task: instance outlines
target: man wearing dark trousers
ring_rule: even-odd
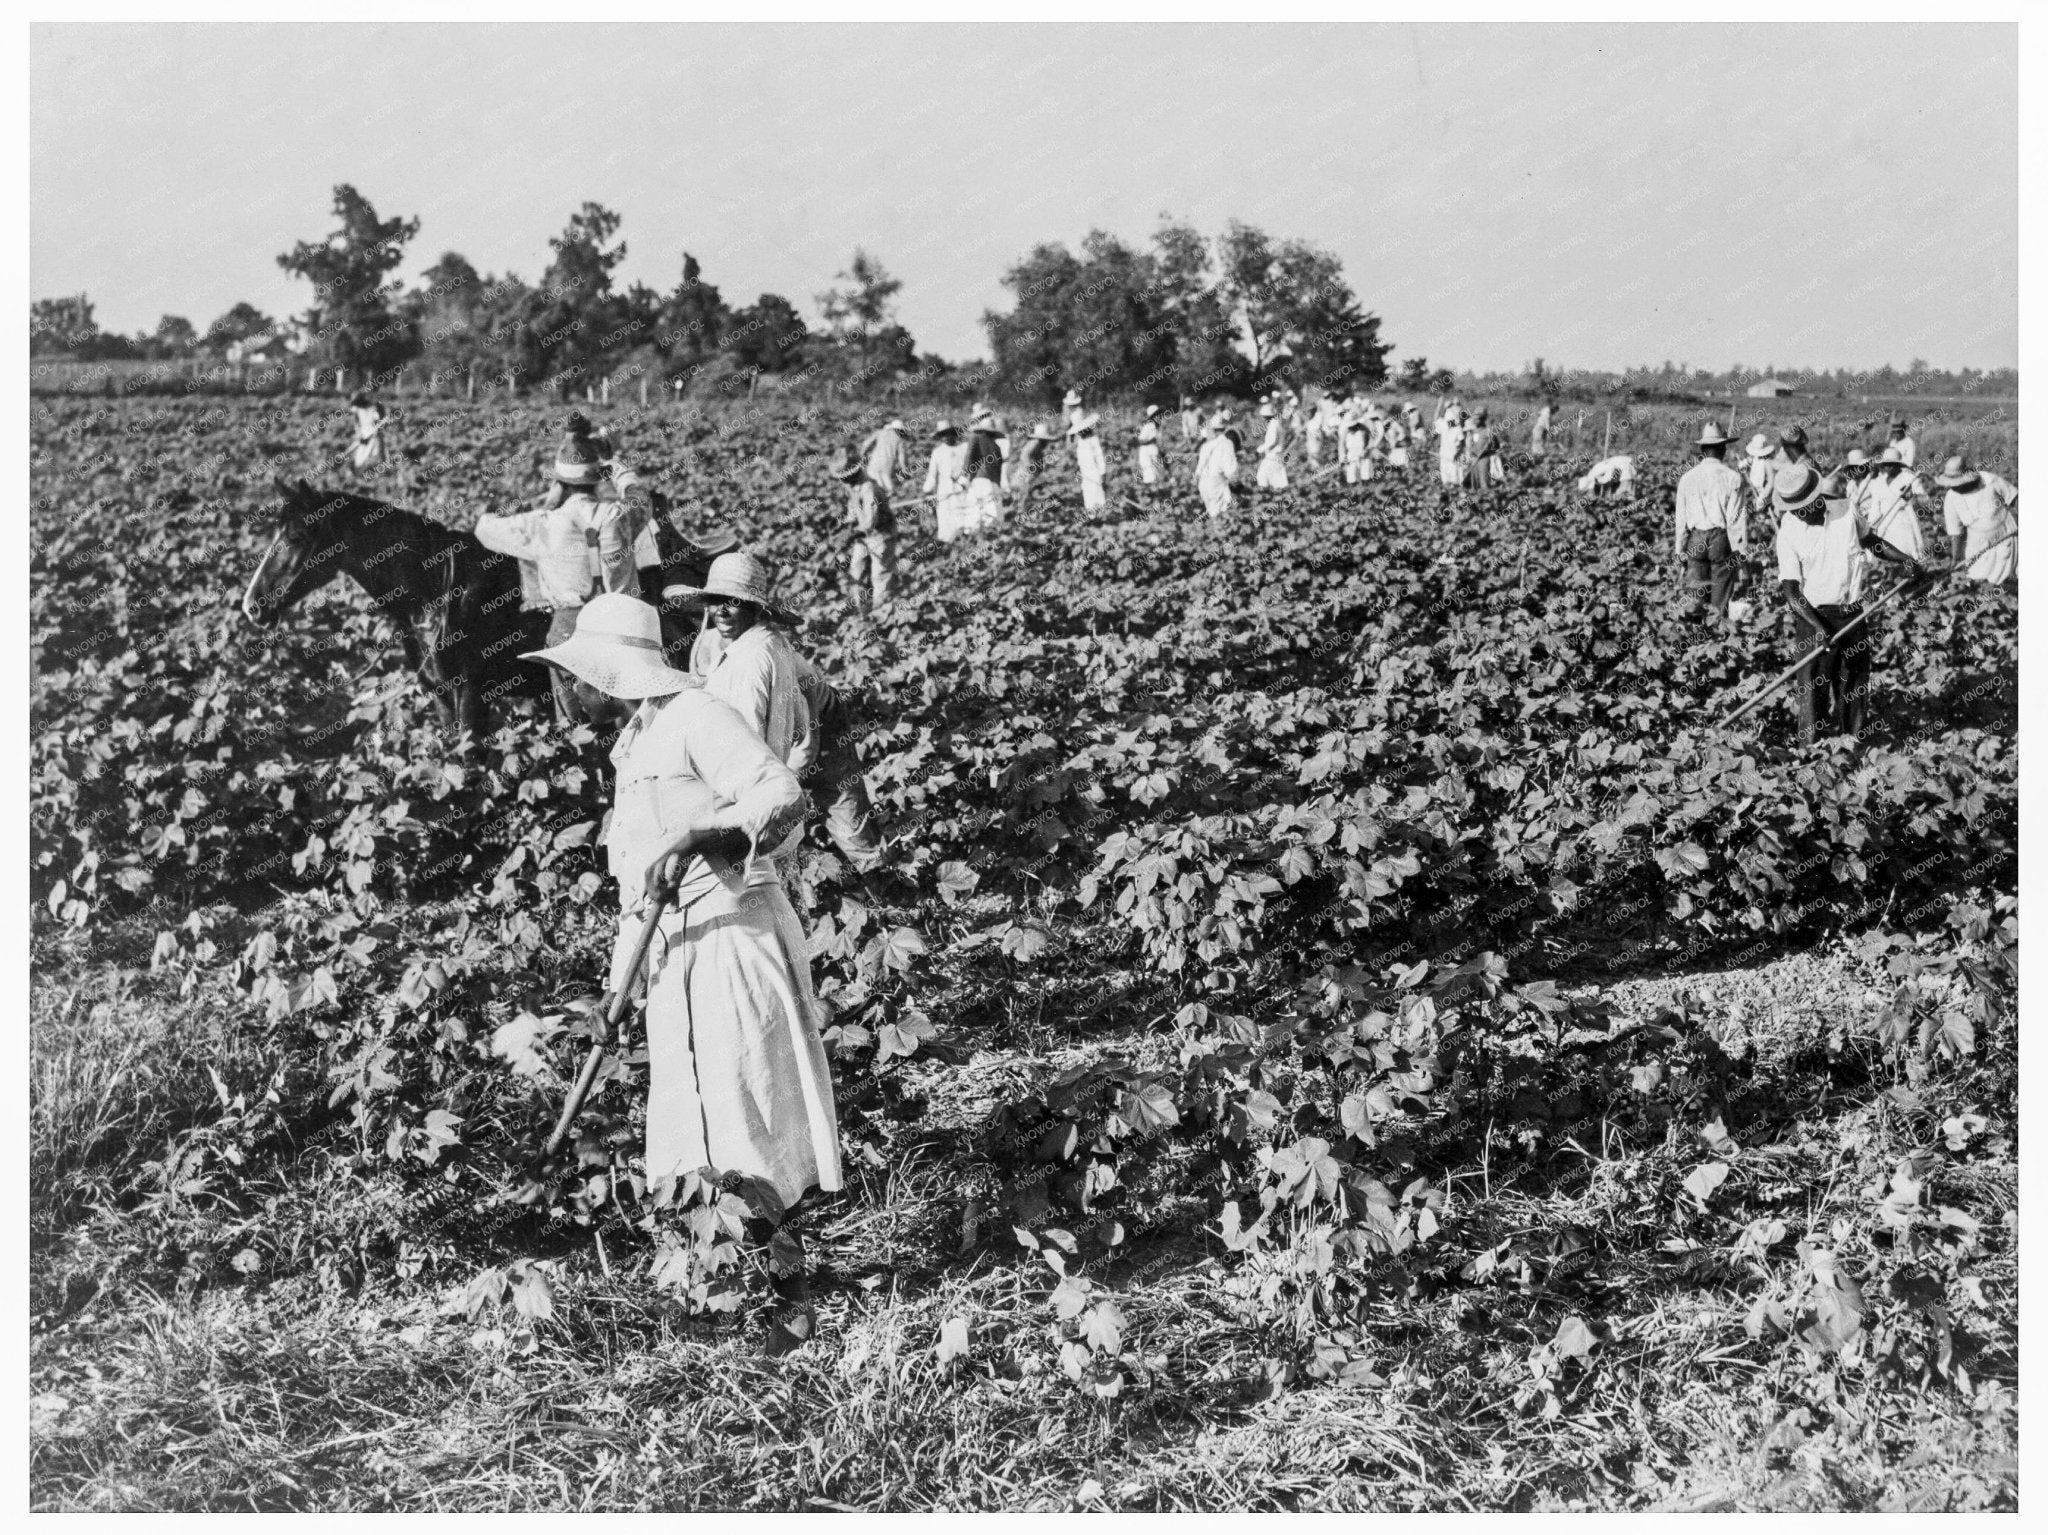
[[[1696,605],[1703,594],[1707,597],[1707,619],[1716,626],[1725,626],[1738,560],[1747,550],[1747,515],[1743,477],[1723,461],[1729,438],[1718,424],[1709,422],[1697,442],[1701,459],[1679,479],[1676,489],[1675,553],[1684,565],[1691,602]]]
[[[1774,498],[1782,514],[1776,543],[1781,589],[1793,614],[1802,653],[1828,641],[1828,647],[1802,667],[1795,681],[1802,743],[1813,743],[1823,717],[1833,734],[1860,734],[1865,718],[1871,642],[1867,624],[1837,640],[1861,611],[1862,551],[1924,577],[1931,573],[1914,559],[1867,530],[1855,506],[1809,464],[1791,464],[1780,471],[1774,483]]]

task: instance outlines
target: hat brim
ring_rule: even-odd
[[[700,605],[711,597],[749,602],[777,621],[793,628],[801,624],[801,616],[791,609],[756,595],[713,586],[696,587],[681,583],[664,586],[662,590],[663,599],[688,605]]]
[[[668,696],[700,683],[691,674],[672,668],[659,659],[660,651],[648,653],[611,643],[594,635],[574,635],[560,644],[534,652],[522,653],[520,659],[556,664],[583,683],[613,698],[636,700]]]
[[[1938,475],[1934,477],[1936,485],[1954,490],[1966,488],[1979,482],[1981,475],[1979,471],[1971,470],[1958,476]],[[1900,463],[1899,467],[1907,467]]]

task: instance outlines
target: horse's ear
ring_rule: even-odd
[[[296,488],[299,495],[308,499],[314,498],[316,493],[310,485],[304,478],[300,478],[297,482]]]
[[[280,496],[289,501],[295,494],[293,487],[280,475],[273,475],[273,481],[274,487]]]

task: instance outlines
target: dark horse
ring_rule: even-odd
[[[484,548],[474,537],[375,499],[276,480],[283,502],[278,531],[246,589],[242,610],[253,623],[266,626],[303,597],[345,571],[367,593],[397,629],[405,655],[448,727],[480,736],[488,722],[491,702],[514,693],[544,699],[550,695],[546,665],[518,658],[545,645],[549,615],[523,610],[517,559]],[[702,543],[679,534],[667,498],[656,492],[650,500],[661,565],[641,572],[642,596],[660,612],[665,653],[671,665],[685,670],[693,631],[685,601],[664,601],[660,593],[667,584],[703,585],[712,557],[738,545],[736,534],[724,529]],[[600,726],[623,724],[631,708],[578,682],[573,689],[585,719]]]
[[[278,529],[247,587],[241,606],[250,621],[266,627],[308,594],[345,572],[365,591],[397,629],[406,659],[427,690],[446,726],[481,736],[493,701],[512,693],[548,697],[546,666],[517,658],[546,644],[547,614],[522,611],[517,560],[485,549],[474,537],[379,501],[343,491],[316,491],[302,479],[294,485],[275,481],[283,502]]]

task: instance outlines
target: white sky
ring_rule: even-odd
[[[923,347],[958,359],[985,353],[982,310],[1009,307],[1000,274],[1039,240],[1077,245],[1092,225],[1140,243],[1168,211],[1213,234],[1232,216],[1330,247],[1399,356],[1466,368],[1615,367],[1670,359],[1702,366],[2017,365],[2017,40],[2012,26],[1243,26],[34,26],[31,31],[31,296],[88,292],[103,327],[130,332],[177,312],[203,327],[240,299],[280,316],[308,302],[273,259],[295,241],[325,235],[332,184],[352,181],[380,210],[421,217],[408,277],[451,248],[487,272],[540,276],[550,237],[586,198],[623,215],[627,278],[672,288],[686,247],[735,307],[776,291],[805,311],[861,243],[904,281],[899,314]]]

